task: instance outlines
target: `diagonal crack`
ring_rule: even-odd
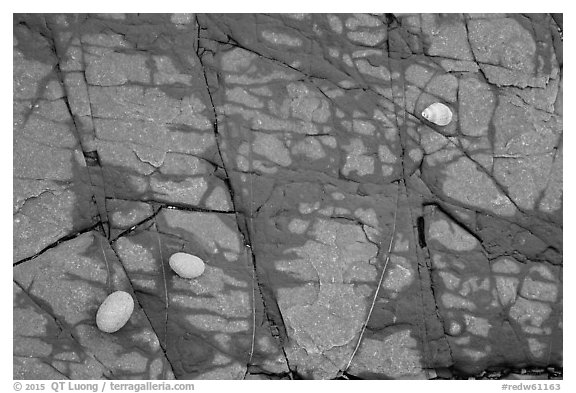
[[[47,28],[50,32],[50,40],[51,46],[57,60],[54,70],[59,82],[64,88],[64,92],[63,99],[73,124],[73,128],[79,145],[83,153],[87,153],[87,149],[83,144],[80,129],[70,103],[69,98],[69,93],[68,88],[65,82],[64,73],[61,68],[60,61],[53,31],[50,28],[47,23],[45,23]],[[90,183],[93,196],[100,218],[99,222],[100,228],[108,239],[110,235],[110,228],[105,199],[102,201],[98,196],[96,182],[93,180],[90,168],[86,167]],[[85,69],[84,49],[83,51],[81,40],[80,43],[80,47],[82,54],[82,60],[83,66]],[[87,91],[90,108],[90,117],[93,111],[89,93]],[[100,175],[103,176],[102,169],[98,159],[98,165],[100,168]],[[105,188],[105,182],[103,182],[104,192],[106,195]],[[84,71],[82,74],[85,80],[85,77]],[[104,227],[106,223],[107,228]]]
[[[58,239],[54,242],[45,247],[41,250],[33,255],[25,258],[14,263],[13,264],[13,268],[23,263],[27,262],[36,258],[40,256],[49,250],[56,247],[60,244],[67,241],[75,238],[85,233],[93,231],[101,226],[100,222],[97,223],[85,228],[77,231],[64,236]]]
[[[200,54],[201,43],[200,45],[200,36],[197,36],[197,47],[198,59],[202,67],[204,80],[207,94],[209,99],[213,117],[213,128],[216,135],[216,143],[219,156],[222,163],[225,176],[224,181],[230,193],[234,212],[235,213],[238,232],[242,235],[248,258],[251,262],[251,267],[253,279],[252,311],[255,312],[255,288],[257,287],[263,305],[266,317],[269,322],[273,320],[268,310],[269,305],[264,295],[258,274],[256,260],[253,250],[252,240],[246,217],[238,213],[236,206],[236,197],[233,186],[231,182],[224,154],[222,152],[222,136],[219,131],[219,119],[212,94],[210,90],[207,73],[207,68],[203,60],[204,51]],[[255,315],[253,314],[251,351],[249,355],[248,366],[252,360],[255,337]],[[282,351],[289,369],[290,369],[289,361],[285,351],[283,339],[281,341]],[[284,332],[284,338],[286,334],[285,326],[280,313],[278,309],[278,315],[280,315],[281,323],[280,330]],[[198,26],[198,31],[202,30],[197,15],[196,22]]]
[[[40,360],[41,362],[49,367],[55,371],[60,375],[66,379],[70,379],[69,377],[64,374],[54,366],[50,363],[45,360],[41,359]]]
[[[397,215],[399,207],[399,199],[400,191],[398,188],[397,193],[397,200],[396,200],[392,231],[390,235],[390,239],[387,251],[386,256],[379,279],[376,290],[374,294],[370,308],[366,318],[362,325],[362,328],[356,345],[345,367],[339,371],[339,375],[347,371],[351,364],[360,346],[361,342],[374,308],[381,287],[385,276],[386,271],[389,261],[396,234]]]
[[[394,63],[394,68],[399,68],[398,73],[400,75],[398,85],[396,89],[399,93],[398,95],[394,93],[394,85],[391,81],[391,87],[393,91],[393,96],[401,100],[401,103],[395,107],[401,110],[400,117],[401,121],[397,121],[400,135],[402,178],[399,183],[398,199],[402,191],[406,198],[410,199],[409,189],[406,185],[409,175],[407,172],[405,163],[407,138],[409,138],[406,121],[406,110],[401,108],[405,106],[406,98],[406,91],[403,60],[395,60],[390,66]],[[417,267],[419,278],[421,310],[419,314],[420,318],[420,337],[426,363],[423,368],[428,379],[430,379],[429,369],[433,366],[430,360],[431,354],[429,348],[427,319],[424,313],[428,309],[425,299],[425,295],[426,283],[430,287],[429,289],[433,291],[431,280],[423,281],[423,273],[421,269],[420,256],[417,252]],[[413,230],[413,238],[416,239],[417,233],[414,233],[414,228],[418,226],[417,215],[413,211],[415,207],[408,207]],[[437,320],[441,323],[441,319],[435,297],[432,297],[434,303]],[[427,265],[428,261],[425,259],[423,264]],[[402,190],[399,189],[402,184]],[[397,119],[399,116],[397,112]]]
[[[157,338],[163,353],[163,357],[170,367],[173,373],[174,371],[174,367],[168,356],[165,344],[160,338],[161,337],[155,329],[151,319],[147,313],[146,310],[140,302],[136,295],[135,300],[136,302],[144,314],[152,330]],[[114,253],[133,291],[136,293],[137,291],[122,261],[122,259],[113,246],[113,241],[108,240],[110,248]],[[148,221],[154,219],[155,215],[145,220]],[[156,214],[161,210],[160,208]],[[166,369],[162,371],[165,373]]]
[[[32,294],[18,282],[13,279],[13,283],[18,286],[23,293],[45,314],[51,319],[53,320],[59,329],[61,334],[66,333],[68,337],[72,340],[77,344],[78,348],[85,352],[88,356],[96,360],[102,367],[106,371],[112,373],[112,372],[105,364],[101,362],[91,350],[83,345],[75,334],[71,327],[64,321],[61,320],[55,316],[50,312],[46,308],[41,300]]]

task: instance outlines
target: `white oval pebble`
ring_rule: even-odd
[[[438,125],[442,126],[446,126],[451,122],[452,118],[452,112],[450,108],[446,105],[442,103],[433,103],[425,109],[422,113],[422,117],[431,122]]]
[[[126,292],[122,291],[115,291],[106,298],[97,311],[96,320],[97,327],[102,331],[108,333],[112,333],[117,331],[123,327],[127,323],[130,318],[134,308],[134,302],[132,296]]]
[[[185,253],[179,252],[172,255],[169,260],[169,265],[180,277],[189,279],[198,277],[203,274],[205,269],[205,265],[202,259],[196,256]]]

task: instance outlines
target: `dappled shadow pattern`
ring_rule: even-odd
[[[485,369],[562,365],[562,32],[550,15],[329,15],[55,14],[14,16],[15,259],[14,276],[15,377],[22,378],[385,379],[434,378],[441,374],[474,375]],[[112,335],[97,331],[93,314],[106,295],[117,289],[127,290],[138,303],[128,325]],[[181,251],[199,255],[206,263],[206,273],[194,280],[180,279],[168,266],[169,255]],[[434,102],[442,102],[452,110],[452,121],[445,127],[426,121],[420,113]]]

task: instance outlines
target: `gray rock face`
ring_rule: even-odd
[[[15,14],[14,19],[13,76],[14,146],[14,284],[14,379],[425,379],[479,376],[547,378],[544,372],[523,373],[519,370],[562,369],[563,260],[562,181],[562,32],[555,15],[461,14],[435,15],[229,14]],[[134,301],[134,311],[121,329],[106,334],[98,329],[96,315],[101,302],[114,291],[125,291]],[[205,263],[203,273],[186,280],[174,273],[172,254],[193,254]],[[453,116],[445,126],[423,120],[421,112],[438,101],[450,108]]]

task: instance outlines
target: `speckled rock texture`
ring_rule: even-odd
[[[14,162],[13,358],[15,379],[426,379],[480,376],[546,378],[562,369],[562,154],[562,17],[557,14],[354,14],[238,14],[14,14],[13,62]],[[108,295],[121,289],[134,298],[134,310],[126,325],[113,334],[99,331],[96,325],[97,308]],[[206,264],[201,277],[182,279],[169,266],[170,255],[180,252],[196,255]],[[422,111],[435,102],[451,108],[453,118],[445,127],[424,120]]]

